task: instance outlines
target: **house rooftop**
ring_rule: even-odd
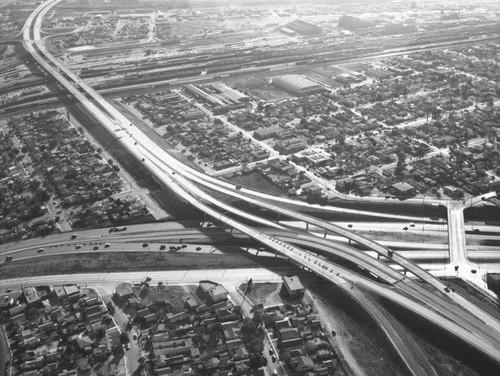
[[[304,288],[298,276],[284,276],[283,278],[283,282],[288,286],[288,290],[291,291],[300,291],[304,290]]]

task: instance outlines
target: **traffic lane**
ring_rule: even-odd
[[[126,226],[128,229],[121,231],[111,231],[112,227],[84,230],[78,230],[68,233],[54,234],[43,237],[21,240],[0,245],[0,255],[11,250],[33,249],[47,245],[51,245],[69,243],[77,243],[85,241],[106,240],[115,240],[123,237],[127,238],[131,236],[140,234],[145,237],[154,235],[154,233],[159,233],[163,234],[167,231],[173,231],[177,230],[181,232],[188,230],[195,232],[199,227],[201,230],[201,222],[190,221],[188,222],[176,222],[152,223]],[[207,229],[203,231],[211,231]]]

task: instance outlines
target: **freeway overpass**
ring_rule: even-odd
[[[198,175],[174,159],[129,122],[124,116],[47,52],[40,37],[41,20],[45,13],[61,0],[50,0],[38,7],[28,20],[23,30],[24,44],[39,64],[50,73],[105,127],[120,140],[123,146],[139,159],[143,161],[145,166],[164,184],[180,197],[210,216],[240,231],[328,280],[338,284],[345,283],[336,273],[340,273],[338,266],[328,260],[282,241],[261,231],[227,216],[206,203],[248,219],[248,215],[212,197],[201,190],[192,181],[228,195],[231,189],[209,179]],[[372,281],[360,280],[364,287],[414,312],[462,339],[490,358],[500,363],[500,355],[496,350],[498,343],[499,325],[497,321],[458,295],[452,292],[442,293],[444,285],[424,271],[396,254],[390,255],[388,249],[363,237],[346,230],[287,209],[286,216],[309,223],[346,237],[367,246],[382,255],[391,256],[399,264],[430,283],[442,292],[432,294],[418,285],[403,279],[404,283],[397,283],[399,291],[394,291]],[[281,206],[238,194],[237,198],[281,213],[285,212]],[[279,227],[255,216],[252,220],[266,226]],[[368,262],[369,256],[359,252],[356,256],[359,262]],[[459,310],[452,302],[459,303],[465,310]],[[376,276],[381,267],[377,265],[377,270],[371,270]],[[407,299],[403,293],[409,294],[416,299]],[[413,374],[422,374],[418,369],[412,369]]]

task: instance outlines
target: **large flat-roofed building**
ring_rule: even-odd
[[[280,88],[293,94],[301,96],[304,95],[308,95],[318,93],[323,91],[324,89],[322,86],[304,76],[300,75],[289,74],[275,77],[272,80],[272,84]]]
[[[259,140],[263,140],[271,138],[284,139],[285,139],[289,138],[293,136],[293,133],[288,129],[284,129],[278,126],[272,126],[268,127],[264,127],[257,129],[254,133],[254,137]]]
[[[282,141],[278,142],[276,145],[276,149],[282,154],[292,154],[300,151],[305,149],[307,146],[306,140],[302,138],[291,138],[293,139],[289,139]]]
[[[292,156],[292,160],[296,162],[304,162],[311,166],[317,166],[325,164],[332,159],[331,154],[322,149],[310,148],[301,151],[301,152],[296,153]]]
[[[294,20],[286,25],[286,28],[292,30],[297,33],[303,35],[314,35],[321,34],[322,32],[322,28],[310,22],[301,20]]]

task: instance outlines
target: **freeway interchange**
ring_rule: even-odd
[[[397,330],[384,320],[377,308],[363,297],[362,291],[369,291],[421,317],[457,337],[500,366],[500,323],[492,316],[450,289],[427,271],[392,250],[357,233],[295,210],[306,204],[272,196],[242,188],[237,190],[232,185],[208,176],[181,163],[150,139],[99,94],[48,52],[41,37],[41,22],[44,15],[61,0],[50,0],[42,4],[30,15],[23,29],[23,42],[25,47],[41,67],[50,74],[75,97],[85,110],[113,135],[124,148],[142,162],[155,178],[179,197],[212,218],[230,228],[238,231],[302,267],[339,286],[356,299],[381,327],[413,375],[425,375],[432,374],[427,365],[419,356],[400,340]],[[277,213],[281,216],[313,226],[324,231],[323,238],[303,231],[292,230],[286,226],[236,208],[216,198],[208,192],[217,192],[217,198],[222,194],[258,207]],[[454,223],[449,242],[453,261],[465,263],[463,216],[461,209],[457,207],[453,212]],[[357,265],[375,278],[368,278],[336,264],[330,260],[331,256],[340,257]],[[375,258],[351,246],[334,241],[326,235],[333,235],[347,239],[378,254]],[[405,272],[399,272],[382,261],[379,257],[392,260]],[[425,287],[420,283],[415,282],[414,277],[427,283]],[[315,252],[308,251],[303,248],[313,248]],[[249,221],[259,227],[250,226]]]

